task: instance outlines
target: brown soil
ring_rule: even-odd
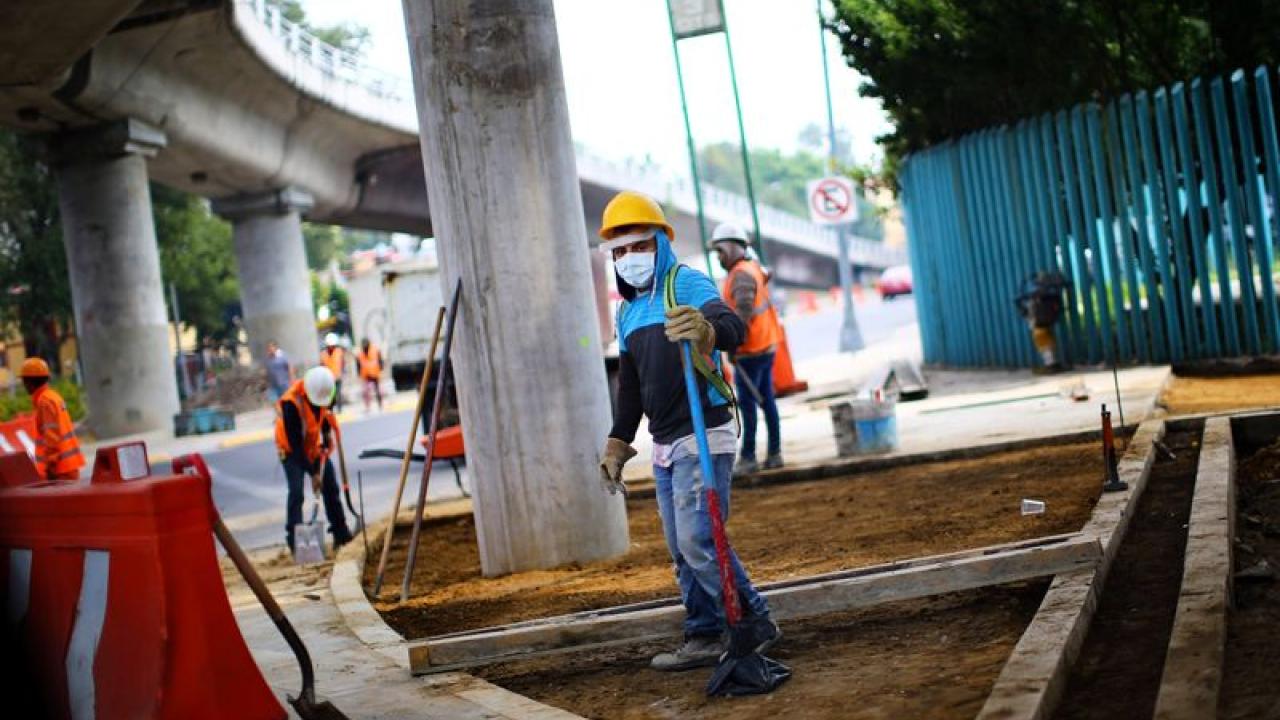
[[[1163,406],[1173,415],[1190,414],[1241,409],[1250,409],[1280,406],[1280,374],[1266,374],[1226,377],[1187,377],[1175,376],[1160,398],[1159,404]]]
[[[1226,719],[1280,717],[1280,684],[1276,683],[1277,669],[1280,665],[1280,642],[1276,642],[1275,629],[1280,626],[1280,582],[1250,582],[1238,579],[1234,582],[1234,606],[1229,614],[1227,643],[1223,680],[1220,696],[1219,717]],[[1237,513],[1236,532],[1240,542],[1235,546],[1235,567],[1237,571],[1248,568],[1265,559],[1272,568],[1280,571],[1280,439],[1239,462],[1237,472]]]
[[[843,478],[734,490],[731,540],[757,582],[772,581],[1079,530],[1095,503],[1101,485],[1099,451],[1094,442],[1007,452],[982,458],[908,466]],[[440,521],[423,533],[412,585],[413,598],[402,607],[392,601],[400,586],[408,534],[402,531],[392,553],[381,601],[373,603],[391,626],[406,637],[414,638],[671,596],[677,591],[653,498],[628,501],[632,549],[620,559],[482,579],[471,517]],[[1018,511],[1021,498],[1039,499],[1048,503],[1045,515],[1022,517]],[[373,562],[366,567],[366,587],[372,583]]]
[[[1168,432],[1164,442],[1176,455],[1176,460],[1159,453],[1130,525],[1110,571],[1084,645],[1070,675],[1066,690],[1055,717],[1061,720],[1125,720],[1152,716],[1163,670],[1163,664],[1180,591],[1186,539],[1186,531],[1196,475],[1202,424],[1198,422],[1192,429]]]
[[[768,654],[792,669],[794,677],[770,695],[728,699],[708,699],[704,692],[710,669],[664,674],[647,668],[648,657],[666,647],[660,642],[619,649],[534,659],[486,667],[473,672],[503,687],[589,718],[627,719],[662,718],[737,720],[784,717],[811,719],[900,718],[972,718],[979,711],[1009,653],[1034,614],[1048,583],[1040,582],[985,589],[887,605],[784,625],[785,638]]]

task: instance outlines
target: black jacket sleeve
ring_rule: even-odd
[[[643,413],[643,409],[639,376],[635,365],[629,353],[623,351],[620,355],[617,395],[615,409],[614,424],[608,436],[624,441],[629,444],[633,441]]]
[[[712,325],[715,331],[715,348],[723,352],[733,353],[746,340],[747,326],[739,316],[720,299],[716,299],[707,302],[699,310]]]
[[[303,426],[302,419],[293,403],[287,402],[282,404],[282,416],[286,435],[290,448],[288,459],[294,462],[299,467],[310,469],[310,464],[305,451]]]

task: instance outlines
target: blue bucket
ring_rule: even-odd
[[[853,404],[854,423],[857,431],[857,452],[867,454],[889,452],[897,448],[898,440],[896,425],[895,405],[892,399],[887,398],[880,401],[870,400],[856,400]]]

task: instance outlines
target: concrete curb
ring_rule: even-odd
[[[1006,720],[1012,718],[1042,720],[1051,717],[1063,693],[1070,669],[1081,648],[1097,605],[1107,573],[1116,556],[1147,480],[1154,460],[1155,442],[1163,437],[1165,425],[1161,420],[1146,420],[1139,426],[1119,464],[1119,477],[1130,485],[1128,491],[1102,495],[1082,533],[1096,536],[1102,545],[1103,554],[1096,568],[1059,575],[1054,579],[1037,612],[1008,659],[978,716],[978,720]]]
[[[1235,504],[1235,458],[1230,417],[1209,418],[1205,423],[1190,514],[1181,588],[1153,716],[1159,720],[1192,720],[1215,717],[1221,683],[1225,648],[1227,615],[1231,594]]]
[[[471,675],[459,672],[444,673],[425,679],[409,675],[409,658],[404,638],[385,623],[366,597],[361,581],[366,556],[363,543],[358,540],[345,546],[335,558],[329,581],[330,593],[346,628],[368,648],[389,659],[405,672],[398,681],[423,684],[452,694],[494,713],[494,717],[509,720],[582,720],[581,716],[544,704]],[[384,519],[368,528],[370,538],[382,538],[388,520]]]

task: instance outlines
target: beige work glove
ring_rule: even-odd
[[[600,464],[601,478],[601,486],[612,495],[621,492],[625,497],[627,493],[626,488],[622,481],[622,469],[626,462],[636,455],[637,451],[624,441],[610,436],[606,442]]]
[[[668,340],[674,343],[684,340],[688,340],[692,342],[694,349],[703,354],[710,353],[714,347],[715,341],[715,333],[714,328],[701,312],[692,306],[681,305],[672,308],[666,312],[665,333]]]

